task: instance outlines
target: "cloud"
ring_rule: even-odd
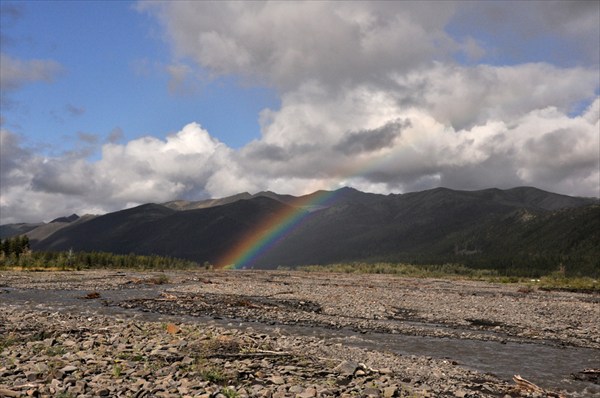
[[[86,110],[82,107],[77,107],[71,104],[67,104],[65,107],[66,112],[72,116],[75,117],[80,116],[84,114]]]
[[[119,127],[115,127],[108,135],[106,138],[106,142],[109,143],[116,144],[116,143],[124,138],[124,131]]]
[[[78,139],[84,143],[92,145],[97,143],[98,141],[98,136],[95,134],[82,132],[78,132],[77,135]]]
[[[599,196],[600,107],[598,65],[589,48],[598,51],[597,24],[590,23],[597,7],[581,3],[518,3],[525,17],[511,11],[513,3],[503,2],[319,2],[143,2],[139,8],[160,19],[175,54],[168,68],[159,68],[169,74],[172,93],[208,77],[235,75],[247,81],[277,87],[281,99],[279,109],[264,109],[260,114],[261,136],[239,149],[230,148],[194,122],[163,138],[145,137],[123,142],[123,132],[117,127],[104,141],[99,159],[90,160],[82,150],[48,158],[39,155],[15,134],[2,129],[1,222],[48,220],[65,214],[109,211],[148,202],[162,202],[178,198],[196,199],[265,190],[298,194],[348,185],[371,192],[405,192],[443,186],[458,189],[508,188],[525,184],[572,195]],[[52,79],[52,63],[34,73],[29,61],[23,61],[23,76],[6,77],[15,89],[30,81]],[[539,52],[552,47],[556,40],[559,53],[567,44],[580,43],[571,53],[576,61],[561,64],[556,56]],[[156,72],[157,65],[143,61],[138,67]],[[79,139],[94,145],[96,137],[80,135]],[[510,24],[512,32],[504,33],[503,24]],[[518,55],[529,48],[527,56]],[[582,112],[582,104],[591,104]]]
[[[460,129],[484,122],[489,119],[510,120],[536,109],[554,106],[565,112],[571,112],[580,101],[593,99],[600,84],[600,77],[597,70],[592,68],[561,68],[543,63],[526,64],[496,67],[487,65],[468,67],[436,63],[432,68],[424,69],[406,74],[400,74],[395,77],[396,85],[395,90],[400,101],[407,106],[416,106],[429,110],[436,119]]]
[[[348,155],[356,154],[364,152],[370,152],[389,147],[400,133],[403,129],[411,126],[410,119],[404,120],[398,119],[387,123],[383,126],[370,130],[363,130],[356,132],[351,132],[345,135],[334,148]]]
[[[18,89],[25,84],[38,81],[53,82],[58,75],[64,70],[56,61],[50,60],[21,60],[2,53],[0,56],[0,84],[3,91],[10,91]]]
[[[452,2],[441,2],[432,7],[413,2],[219,2],[172,2],[168,3],[142,2],[138,8],[159,18],[178,56],[190,58],[212,75],[241,75],[250,80],[268,84],[284,89],[296,87],[309,79],[317,79],[323,84],[342,84],[368,75],[377,80],[391,70],[406,70],[420,65],[434,58],[445,58],[449,44],[455,42],[442,30],[456,8]]]
[[[32,165],[31,163],[32,153],[22,147],[21,138],[5,129],[3,127],[0,131],[0,187],[6,187],[25,183],[27,179],[25,170],[30,169]]]
[[[22,60],[0,52],[0,103],[2,107],[7,108],[12,105],[9,94],[27,84],[40,81],[51,83],[63,72],[62,66],[54,60],[41,60],[37,59],[29,60]]]
[[[165,68],[170,77],[168,84],[168,89],[171,94],[185,95],[194,94],[200,90],[201,85],[196,73],[193,68],[188,65],[180,63],[168,65]]]
[[[50,110],[50,114],[55,121],[60,124],[65,124],[65,117],[72,117],[70,118],[78,117],[84,114],[86,110],[82,107],[77,107],[71,104],[66,104],[63,108],[58,110],[54,109]]]
[[[529,62],[534,58],[564,66],[575,66],[585,64],[599,65],[600,53],[598,49],[598,37],[600,37],[600,3],[586,0],[575,0],[571,1],[530,1],[516,2],[506,1],[462,2],[451,23],[453,30],[465,35],[483,32],[481,46],[487,48],[494,61],[504,60],[512,63]]]
[[[7,3],[3,2],[0,6],[0,16],[1,20],[0,27],[0,44],[2,47],[6,47],[15,43],[16,40],[5,33],[5,29],[13,24],[17,21],[22,18],[23,14],[23,4],[19,4]]]
[[[24,146],[17,135],[7,130],[2,130],[1,207],[2,223],[21,221],[49,220],[58,215],[76,211],[80,213],[93,209],[103,212],[143,203],[166,201],[176,197],[186,197],[189,193],[206,195],[205,188],[209,183],[210,178],[220,170],[225,169],[229,160],[229,149],[212,137],[197,124],[191,123],[178,132],[162,140],[151,137],[144,137],[130,141],[125,144],[107,143],[103,145],[101,160],[90,161],[84,153],[72,152],[55,157],[42,157]]]
[[[238,150],[228,148],[195,123],[184,126],[180,131],[165,138],[143,137],[122,144],[104,143],[100,160],[92,161],[75,151],[55,158],[44,158],[27,149],[17,135],[2,129],[1,208],[2,222],[47,220],[66,214],[90,211],[103,212],[149,202],[162,202],[178,198],[194,199],[224,196],[245,191],[269,190],[298,194],[348,185],[372,192],[403,192],[430,188],[441,185],[459,189],[506,188],[522,185],[534,185],[543,189],[577,195],[598,196],[599,108],[600,98],[596,98],[585,113],[574,117],[553,106],[533,110],[510,121],[491,120],[463,129],[456,129],[432,116],[426,109],[404,108],[394,97],[375,88],[356,88],[346,93],[345,105],[327,125],[316,123],[322,116],[334,114],[328,108],[341,103],[338,99],[321,98],[321,102],[308,104],[289,102],[279,111],[273,111],[262,138]],[[347,113],[361,100],[379,96],[380,100],[356,113]],[[326,139],[312,144],[297,138],[320,133]],[[291,118],[306,130],[285,130],[286,118]],[[358,131],[356,125],[367,126]]]

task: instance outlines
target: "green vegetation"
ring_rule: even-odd
[[[120,378],[123,372],[123,368],[121,364],[117,363],[116,362],[113,366],[112,373],[115,378]]]
[[[19,342],[17,338],[13,335],[11,334],[12,335],[0,336],[0,352],[1,352],[6,348],[7,348]]]
[[[239,396],[237,392],[234,389],[226,387],[221,390],[221,394],[228,398],[238,398]]]
[[[200,371],[200,374],[203,379],[210,382],[220,384],[218,383],[223,383],[226,379],[226,377],[223,372],[219,369],[215,367],[209,367],[211,368],[204,369]]]
[[[10,258],[17,259],[22,256],[27,254],[30,250],[30,246],[29,239],[27,235],[20,236],[11,237],[0,241],[0,258]]]
[[[460,264],[422,265],[407,264],[387,263],[342,263],[344,264],[321,265],[311,265],[298,267],[299,270],[311,272],[365,273],[374,274],[390,274],[414,277],[451,277],[486,278],[498,275],[497,271],[484,269],[473,269]]]
[[[538,287],[543,290],[561,290],[570,291],[593,292],[600,292],[600,280],[587,277],[570,277],[566,276],[565,268],[561,266],[558,270],[548,275],[541,278],[539,282]]]
[[[67,351],[67,350],[64,346],[58,345],[59,346],[55,346],[47,347],[46,351],[46,355],[50,357],[59,356],[60,356],[64,355]]]
[[[517,283],[525,285],[522,289],[523,293],[533,291],[534,287],[544,290],[561,290],[585,292],[600,292],[600,280],[595,278],[578,276],[569,276],[566,266],[562,265],[555,271],[540,275],[533,279],[528,276],[524,276],[518,269],[511,274],[511,269],[472,268],[461,264],[430,264],[426,265],[389,263],[345,263],[343,264],[319,265],[302,266],[296,269],[308,272],[366,273],[371,274],[389,274],[409,277],[424,278],[464,279],[479,280],[498,283]]]
[[[72,270],[95,269],[150,269],[154,270],[177,269],[196,269],[201,267],[198,263],[182,259],[152,255],[148,256],[131,254],[124,255],[102,252],[76,252],[72,251],[64,252],[33,252],[26,246],[17,246],[14,242],[15,238],[1,242],[1,247],[24,247],[18,251],[11,250],[7,255],[4,249],[0,252],[0,269],[45,270]],[[158,282],[167,283],[168,279]]]
[[[498,259],[485,263],[482,258],[478,261],[473,260],[463,263],[420,264],[418,259],[412,263],[382,262],[354,262],[325,265],[310,265],[297,267],[298,270],[309,272],[366,273],[377,274],[390,274],[409,277],[426,278],[449,278],[483,280],[491,282],[531,284],[533,279],[535,288],[550,290],[560,290],[600,292],[600,265],[583,269],[578,261],[561,263],[562,258],[557,257],[551,259],[531,258],[528,263],[525,258],[517,260],[508,258],[503,261]],[[124,255],[101,252],[32,252],[29,248],[29,242],[26,236],[7,239],[0,242],[0,269],[11,269],[35,271],[42,270],[128,269],[152,270],[212,268],[209,263],[203,265],[187,260],[153,255],[147,256],[130,254]],[[157,284],[170,283],[167,275],[160,275],[148,281]],[[290,269],[284,266],[279,269]]]

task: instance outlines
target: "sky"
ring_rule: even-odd
[[[575,196],[600,196],[600,1],[485,1],[311,2],[11,1],[1,0],[0,48],[0,223],[47,221],[68,214],[100,214],[151,202],[160,203],[176,199],[197,200],[265,190],[297,195],[349,186],[374,193],[403,193],[439,187],[467,190],[529,186]]]

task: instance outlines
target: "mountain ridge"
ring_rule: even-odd
[[[575,258],[588,269],[595,264],[592,257],[599,253],[594,241],[600,241],[600,207],[597,199],[572,197],[553,193],[530,187],[518,187],[505,190],[494,188],[475,191],[454,190],[442,187],[418,192],[386,195],[361,192],[352,188],[344,188],[334,191],[319,191],[298,197],[266,191],[255,194],[244,193],[224,198],[196,202],[174,201],[161,204],[147,204],[83,220],[79,219],[61,225],[56,231],[43,233],[43,225],[27,232],[34,250],[58,250],[107,251],[123,254],[157,254],[216,264],[241,241],[256,233],[257,227],[283,214],[292,214],[302,220],[247,266],[261,268],[360,261],[460,262],[479,266],[486,261],[506,262],[510,267],[515,261],[525,264],[531,257],[548,259],[544,267],[556,267],[561,258]]]

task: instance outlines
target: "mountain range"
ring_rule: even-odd
[[[280,227],[267,221],[286,215],[295,221],[282,233],[276,236],[245,265],[258,268],[365,261],[381,261],[427,263],[461,263],[476,267],[553,269],[561,265],[576,268],[583,273],[598,273],[600,253],[600,207],[598,199],[565,196],[530,187],[520,187],[506,190],[494,189],[463,191],[439,188],[414,193],[381,195],[361,192],[351,188],[343,188],[336,191],[321,191],[298,197],[267,192],[255,194],[244,193],[225,198],[200,201],[173,201],[161,204],[148,204],[99,216],[65,216],[48,223],[2,225],[0,229],[3,238],[13,235],[28,234],[33,250],[56,251],[72,249],[78,251],[106,251],[116,253],[155,254],[188,259],[201,263],[218,264],[241,241],[258,233],[254,230]]]

